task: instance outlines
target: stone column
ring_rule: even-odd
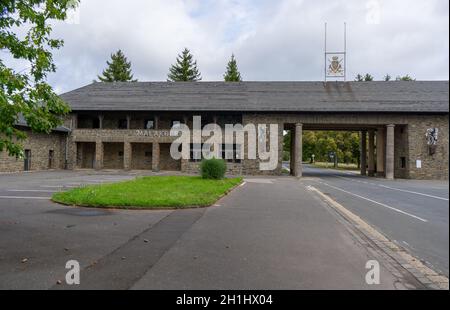
[[[101,140],[97,140],[96,142],[95,153],[95,157],[94,168],[97,169],[102,169],[103,167],[103,158],[104,148],[103,143]]]
[[[290,133],[291,137],[290,142],[290,174],[293,175],[294,173],[295,154],[295,134],[294,130],[291,130]]]
[[[127,122],[127,129],[130,129],[131,125],[131,119],[130,115],[128,115],[126,116]]]
[[[376,157],[377,162],[376,169],[376,173],[377,177],[384,177],[385,175],[385,132],[384,128],[379,128],[377,129],[376,140]]]
[[[154,129],[157,130],[159,129],[159,117],[160,116],[156,115],[154,117]]]
[[[124,168],[125,170],[129,170],[131,169],[132,151],[131,143],[127,141],[125,141],[124,144]]]
[[[361,175],[366,175],[366,167],[367,145],[366,140],[367,142],[367,132],[365,131],[361,131],[360,140],[360,171]]]
[[[375,137],[374,130],[369,130],[368,135],[369,140],[368,149],[368,175],[373,177],[375,174],[375,149],[374,145],[375,143],[374,139]]]
[[[99,129],[103,129],[103,123],[104,115],[100,115],[98,116],[99,118]]]
[[[300,123],[296,123],[298,124],[295,124],[295,134],[294,139],[295,137],[294,148],[294,176],[298,177],[302,177],[302,129],[303,125]]]
[[[394,147],[395,149],[394,142],[394,133],[395,125],[391,124],[390,124],[385,127],[387,127],[386,134],[386,167],[385,173],[386,179],[394,179]]]
[[[159,167],[160,165],[160,144],[157,142],[153,142],[152,145],[152,170],[156,172],[157,172],[161,169]]]

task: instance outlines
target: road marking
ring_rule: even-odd
[[[449,199],[444,197],[436,196],[419,192],[411,191],[397,188],[381,184],[371,183],[366,182],[362,181],[354,180],[350,178],[344,177],[337,175],[333,175],[336,177],[347,180],[355,182],[363,183],[388,189],[404,192],[418,195],[425,196],[431,198],[447,201],[449,201]]]
[[[43,200],[48,200],[52,197],[33,197],[17,196],[0,196],[0,199],[27,199],[40,200],[38,199]]]
[[[49,192],[51,193],[55,191],[53,190],[42,190],[26,189],[12,189],[10,190],[6,190],[9,192],[45,192],[49,193]]]
[[[398,262],[403,268],[407,269],[414,268],[417,272],[421,273],[423,277],[430,281],[439,287],[439,289],[444,289],[448,290],[449,284],[449,279],[445,276],[441,275],[429,267],[423,264],[421,260],[413,256],[406,250],[390,240],[384,235],[360,217],[349,210],[339,203],[312,186],[308,185],[307,190],[315,192],[325,200],[329,206],[337,210],[341,215],[352,223],[356,228],[364,233],[368,237],[374,241],[385,245],[386,249],[384,252]],[[395,257],[398,256],[403,260],[401,262]]]
[[[241,187],[243,187],[247,182],[244,181],[244,182],[239,185]]]
[[[429,221],[425,219],[415,215],[387,205],[368,198],[342,189],[338,187],[331,185],[328,184],[324,182],[316,181],[319,183],[330,187],[337,190],[348,194],[359,198],[373,203],[378,205],[389,209],[394,211],[411,217],[419,220],[423,222],[427,222]]]
[[[64,187],[71,188],[75,187],[77,186],[65,185],[42,185],[39,187],[44,188],[66,188]]]
[[[406,190],[401,189],[388,186],[379,184],[378,186],[389,189],[393,190],[397,190],[398,191],[410,193],[414,194],[428,197],[441,200],[448,201],[450,200],[447,198],[431,195],[418,192],[417,192]]]

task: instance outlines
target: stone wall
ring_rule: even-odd
[[[152,144],[150,143],[132,143],[132,148],[131,155],[132,153],[131,164],[131,169],[153,170],[152,169]]]
[[[65,134],[56,132],[50,134],[34,133],[27,129],[24,130],[27,135],[27,139],[21,143],[23,146],[24,150],[27,149],[31,151],[31,163],[30,170],[60,169],[64,168],[65,145],[66,143]],[[24,170],[24,159],[10,156],[4,151],[0,153],[0,172],[15,172]],[[49,167],[49,154],[50,150],[53,150],[53,158],[51,167]]]
[[[448,115],[436,116],[419,115],[412,117],[408,126],[409,146],[409,160],[408,165],[409,169],[409,177],[413,179],[449,179],[449,119]],[[430,155],[425,137],[427,128],[439,128],[438,141],[435,154],[434,155]],[[421,160],[422,168],[417,168],[417,160]]]

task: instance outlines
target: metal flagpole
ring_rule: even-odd
[[[324,80],[326,83],[327,79],[327,46],[327,24],[325,21],[325,34],[324,51]]]
[[[346,42],[346,31],[347,27],[346,26],[346,22],[344,22],[344,83],[346,80],[346,73],[347,61]]]

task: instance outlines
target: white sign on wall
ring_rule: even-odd
[[[416,160],[416,167],[417,169],[421,169],[422,167],[422,161],[420,160]]]

